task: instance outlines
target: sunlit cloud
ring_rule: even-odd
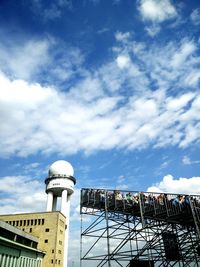
[[[199,160],[191,160],[190,157],[186,156],[185,155],[182,159],[182,163],[185,165],[188,165],[199,164],[200,162]]]
[[[155,22],[162,22],[169,19],[173,18],[178,15],[177,14],[175,7],[172,5],[170,0],[164,0],[160,1],[152,0],[141,0],[139,6],[139,10],[144,20],[149,20]]]
[[[177,179],[175,178],[171,175],[167,175],[163,177],[163,180],[152,186],[147,189],[147,191],[152,192],[161,192],[176,193],[195,194],[199,194],[200,182],[200,177],[184,178],[179,178]]]
[[[0,177],[0,198],[4,200],[0,203],[0,214],[30,212],[45,211],[46,197],[45,193],[43,189],[44,187],[41,181],[31,178],[27,176],[8,176],[4,177]]]
[[[60,91],[56,85],[50,85],[44,86],[39,83],[28,82],[23,79],[12,79],[1,71],[0,76],[1,130],[0,135],[2,142],[0,143],[1,157],[7,157],[11,155],[26,156],[40,152],[45,154],[58,153],[65,155],[75,154],[80,151],[90,154],[98,150],[119,149],[133,150],[138,149],[144,149],[150,146],[154,147],[177,146],[185,148],[199,140],[200,125],[199,121],[200,117],[199,107],[200,96],[198,90],[194,90],[194,84],[198,84],[198,76],[197,67],[198,61],[195,53],[198,49],[195,40],[182,39],[179,44],[170,42],[165,47],[155,46],[147,50],[144,44],[131,42],[129,34],[118,33],[117,45],[119,49],[114,51],[115,59],[92,71],[83,71],[82,66],[79,71],[85,75],[66,91]],[[77,59],[77,64],[83,64],[82,59]],[[168,93],[177,91],[173,96]],[[127,43],[122,43],[125,37]],[[70,53],[74,55],[73,48]],[[181,88],[180,92],[177,88]]]

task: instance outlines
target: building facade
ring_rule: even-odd
[[[0,267],[16,267],[20,266],[33,267],[43,267],[43,258],[45,253],[37,248],[38,244],[38,238],[35,237],[2,221],[0,221]]]
[[[20,214],[0,215],[0,221],[4,221],[15,228],[22,230],[24,233],[28,233],[37,238],[38,239],[38,243],[37,247],[40,251],[44,251],[45,254],[43,262],[43,267],[50,267],[59,266],[63,267],[64,259],[64,253],[65,231],[65,224],[66,218],[61,212],[57,211],[51,212],[44,212],[32,213]]]

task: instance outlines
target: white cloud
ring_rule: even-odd
[[[178,97],[167,97],[166,94],[150,93],[146,93],[141,96],[130,97],[122,107],[118,106],[121,101],[124,101],[122,97],[117,96],[109,97],[104,94],[99,83],[91,79],[86,90],[82,90],[81,99],[79,94],[83,84],[68,93],[60,93],[53,88],[45,88],[37,84],[33,85],[27,83],[23,81],[11,81],[1,74],[0,103],[1,101],[1,127],[0,138],[1,156],[8,156],[14,154],[25,156],[41,151],[44,153],[51,153],[56,152],[64,154],[70,154],[82,150],[89,153],[98,149],[110,149],[116,147],[126,147],[130,149],[143,148],[153,143],[156,146],[162,146],[175,144],[184,147],[188,146],[192,142],[199,139],[199,126],[198,122],[200,113],[198,103],[199,95],[192,93],[183,94]],[[91,81],[94,86],[90,86]],[[99,85],[99,94],[97,89]]]
[[[196,45],[191,41],[184,41],[181,46],[179,50],[173,56],[171,63],[172,67],[176,68],[182,66],[182,65],[188,58],[190,56],[194,53],[196,49]]]
[[[114,53],[114,60],[109,62],[93,71],[84,70],[80,67],[83,58],[78,50],[72,48],[68,54],[74,63],[66,68],[73,72],[74,64],[80,66],[77,70],[77,76],[84,71],[84,76],[67,89],[61,92],[54,86],[43,86],[38,83],[28,82],[22,79],[11,79],[2,72],[0,74],[0,121],[1,125],[0,138],[0,157],[8,157],[12,155],[25,156],[39,152],[48,153],[72,154],[81,151],[91,153],[100,149],[124,148],[132,150],[137,149],[143,149],[149,146],[155,147],[174,146],[185,147],[199,142],[200,120],[200,96],[198,88],[198,58],[196,54],[198,47],[195,40],[182,39],[180,43],[170,42],[164,46],[155,44],[147,49],[146,44],[133,41],[128,34],[120,33],[117,41],[119,45]],[[66,60],[60,63],[61,68]],[[122,43],[125,37],[127,43]],[[53,62],[53,58],[48,60]]]
[[[191,160],[188,156],[184,156],[182,160],[182,163],[185,165],[199,164],[200,162],[199,160]]]
[[[197,26],[200,25],[200,8],[196,8],[198,9],[194,9],[191,14],[190,17],[191,20],[193,24]]]
[[[167,175],[163,177],[163,180],[155,185],[152,186],[147,189],[148,192],[161,192],[176,193],[195,194],[199,194],[200,182],[200,177],[184,178],[175,179],[172,175]]]
[[[164,0],[160,1],[154,0],[141,0],[139,6],[139,10],[144,20],[150,20],[150,21],[159,23],[169,19],[173,18],[177,16],[177,13],[175,7],[171,4],[170,0]]]
[[[0,57],[1,69],[7,73],[12,73],[12,76],[17,77],[24,79],[29,79],[34,74],[38,73],[38,70],[49,62],[49,58],[48,51],[50,47],[49,41],[45,40],[40,41],[36,40],[31,40],[21,44],[13,44],[9,46],[1,44],[0,47]]]
[[[146,46],[137,44],[141,48],[134,53],[135,61],[139,60],[145,66],[145,70],[149,73],[154,84],[157,88],[161,88],[167,90],[173,91],[177,94],[181,88],[181,91],[189,91],[192,86],[198,88],[198,43],[192,40],[184,38],[179,42],[170,42],[163,46],[162,48],[156,45],[155,45],[150,48]]]
[[[198,84],[200,80],[200,72],[199,70],[195,70],[195,68],[192,72],[191,71],[187,77],[185,77],[185,85],[188,86],[193,87],[194,85],[194,87],[198,86]]]
[[[195,126],[189,123],[186,127],[185,129],[185,133],[186,133],[185,137],[180,143],[180,147],[183,147],[184,148],[188,146],[188,144],[190,144],[194,141],[198,139],[200,135],[200,123],[197,123]]]
[[[45,209],[46,199],[45,192],[41,190],[45,186],[39,181],[26,176],[7,176],[0,178],[0,196],[1,200],[0,209],[0,214],[16,213],[27,212],[35,212],[40,211]]]
[[[117,31],[119,32],[116,32],[115,36],[116,40],[121,42],[125,42],[129,39],[131,35],[130,32],[124,32],[126,33],[121,32]]]
[[[110,29],[108,28],[103,28],[97,31],[98,34],[103,34],[110,31]]]
[[[170,110],[174,111],[179,110],[183,108],[192,100],[194,99],[196,95],[195,94],[191,92],[191,93],[182,94],[180,97],[174,98],[170,98],[169,96],[167,103],[167,109]]]
[[[1,66],[0,71],[2,71],[14,80],[15,79],[22,79],[31,82],[39,82],[45,80],[45,84],[58,84],[68,80],[74,77],[74,75],[84,76],[87,71],[82,69],[81,66],[84,61],[84,57],[78,48],[67,45],[62,43],[54,38],[53,39],[50,35],[42,40],[33,39],[27,40],[22,39],[22,40],[9,41],[6,43],[2,41],[0,45],[0,60]],[[0,32],[0,37],[3,41],[3,36]]]
[[[146,25],[145,29],[149,36],[153,37],[157,35],[160,31],[161,30],[160,26],[156,25],[152,25],[147,27]]]
[[[191,165],[191,161],[189,157],[188,156],[184,156],[182,160],[183,164],[186,165]]]
[[[130,61],[129,57],[124,55],[119,55],[116,60],[117,64],[120,69],[128,68]]]

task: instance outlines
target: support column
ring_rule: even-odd
[[[2,259],[1,266],[5,266],[6,257],[5,253],[2,257]]]
[[[67,267],[68,255],[68,225],[67,225],[69,209],[69,203],[67,202],[68,200],[67,190],[63,190],[62,192],[61,205],[61,211],[64,215],[66,218],[65,233],[64,254],[64,265],[62,266]]]
[[[66,218],[67,216],[67,190],[63,190],[62,192],[61,201],[61,211],[65,216]]]
[[[68,253],[68,248],[69,232],[69,224],[70,208],[70,201],[71,195],[68,195],[67,198],[67,206],[66,213],[65,217],[66,215],[65,230],[65,239],[64,254],[64,266],[67,267]]]
[[[10,259],[9,266],[14,266],[13,262],[14,258],[13,256],[10,256]],[[1,260],[0,259],[0,261],[1,261]]]
[[[6,255],[6,258],[5,267],[9,267],[10,265],[9,264],[10,260],[10,256],[8,255]]]
[[[53,192],[49,191],[47,195],[47,212],[50,211],[52,211],[53,205]]]
[[[54,196],[53,199],[53,211],[56,211],[57,201],[57,196]]]
[[[14,256],[12,256],[12,265],[9,266],[16,267],[17,265],[17,258]]]

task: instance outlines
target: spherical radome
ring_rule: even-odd
[[[59,160],[55,162],[50,166],[49,171],[49,177],[56,176],[72,176],[74,175],[74,171],[72,165],[68,162],[64,160]]]

